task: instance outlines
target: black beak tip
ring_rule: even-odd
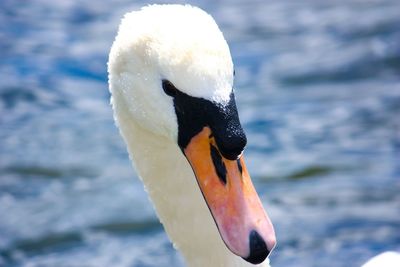
[[[253,264],[259,264],[263,262],[268,256],[270,252],[268,249],[266,244],[262,237],[256,232],[256,231],[252,230],[249,236],[250,254],[248,257],[244,258],[243,259]]]

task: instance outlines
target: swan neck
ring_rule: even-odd
[[[235,255],[227,249],[220,236],[214,221],[199,188],[192,170],[189,164],[176,143],[167,138],[155,134],[140,126],[129,114],[122,99],[118,99],[118,95],[113,96],[114,115],[128,150],[131,160],[151,199],[157,214],[175,248],[181,252],[188,267],[201,267],[205,266],[218,267],[228,266],[233,267],[268,266],[267,261],[262,265],[252,265]]]

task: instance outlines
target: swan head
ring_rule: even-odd
[[[275,236],[273,227],[252,184],[243,159],[242,153],[246,144],[246,137],[240,123],[236,107],[233,89],[234,71],[229,48],[221,32],[212,17],[198,8],[186,5],[151,5],[125,15],[111,49],[108,66],[110,90],[113,96],[118,94],[124,101],[130,116],[142,127],[153,133],[164,137],[177,144],[191,165],[201,191],[213,217],[222,239],[233,253],[254,264],[262,262],[268,255],[275,245]]]

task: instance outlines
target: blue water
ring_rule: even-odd
[[[203,0],[194,2],[214,16],[230,45],[236,71],[236,95],[242,122],[248,137],[247,163],[261,198],[276,228],[278,245],[271,256],[271,265],[282,267],[339,266],[360,266],[365,260],[385,250],[400,250],[400,1],[263,1],[219,1]],[[181,257],[171,246],[131,165],[124,145],[113,122],[107,87],[106,60],[121,17],[126,12],[144,5],[146,1],[100,1],[80,0],[60,1],[48,0],[26,1],[1,0],[0,8],[0,266],[46,267],[51,266],[116,266],[121,267],[184,266]]]

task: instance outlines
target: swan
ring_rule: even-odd
[[[268,256],[276,244],[274,228],[253,186],[244,161],[243,151],[247,140],[239,120],[233,88],[234,70],[228,45],[213,18],[200,8],[187,5],[151,5],[126,14],[122,20],[110,51],[108,64],[109,86],[115,122],[126,144],[131,161],[153,203],[157,214],[175,248],[179,250],[188,266],[211,267],[268,266]]]
[[[386,251],[375,256],[362,265],[362,267],[396,267],[400,266],[400,254],[399,252],[391,251]]]

